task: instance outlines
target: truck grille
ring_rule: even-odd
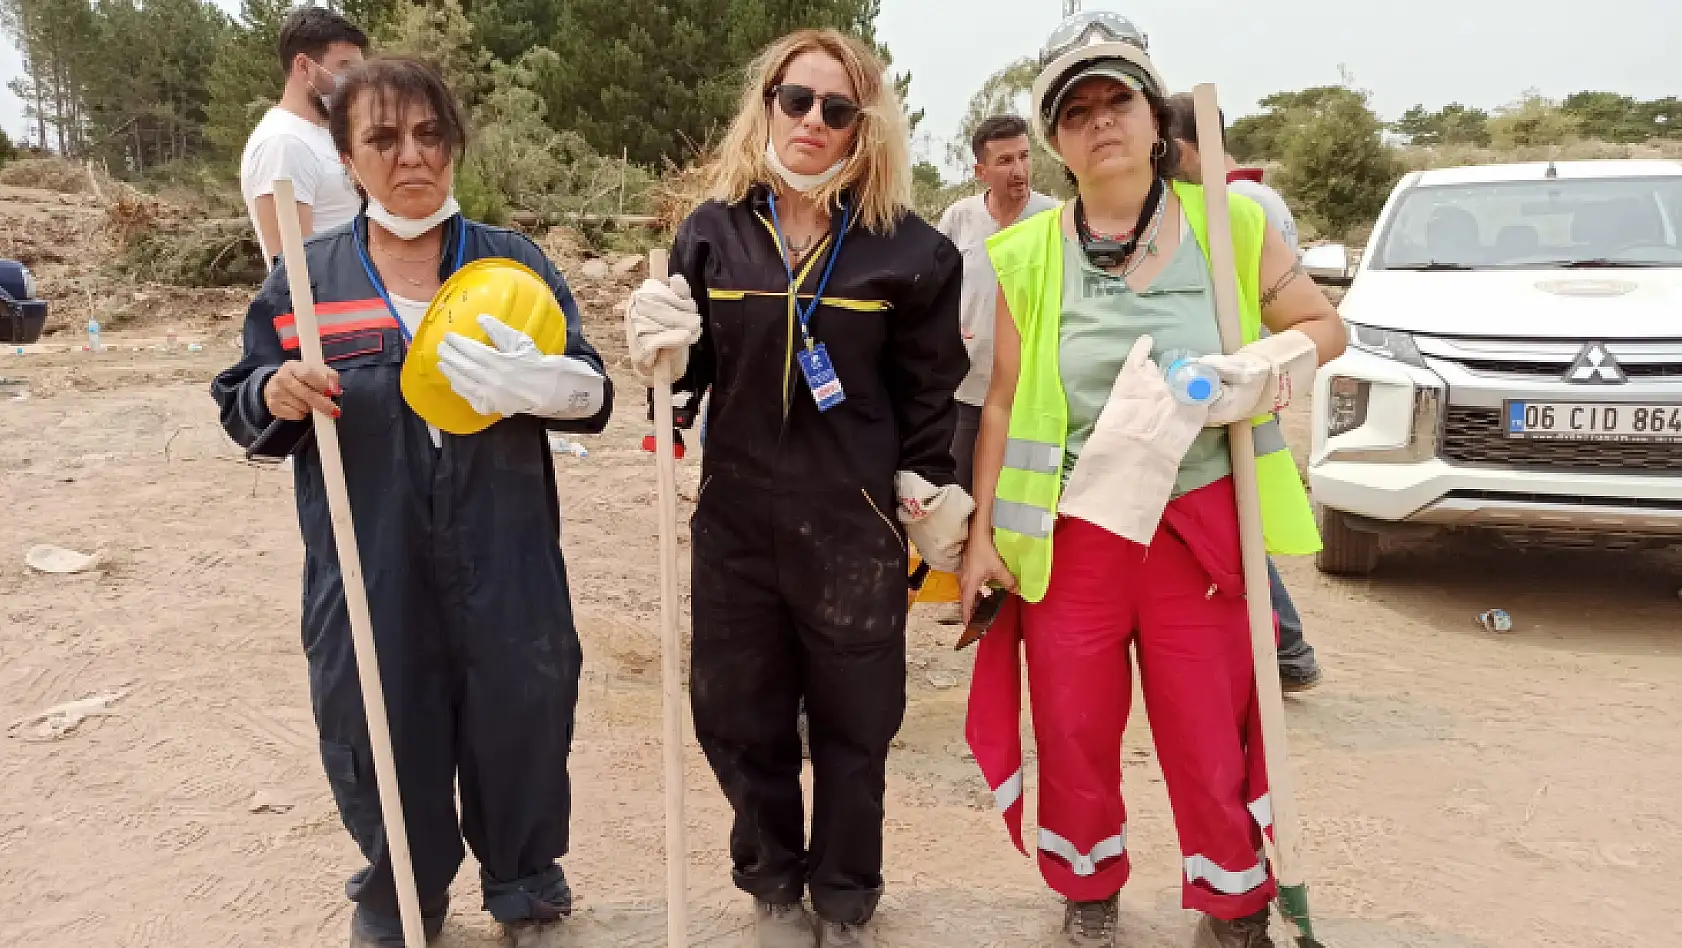
[[[1450,461],[1508,467],[1598,473],[1660,472],[1682,476],[1682,446],[1675,443],[1643,443],[1521,440],[1505,438],[1500,410],[1452,406],[1447,409],[1442,438],[1442,458]]]
[[[1471,371],[1487,374],[1550,378],[1559,379],[1564,377],[1575,360],[1555,361],[1502,361],[1455,358],[1450,360]],[[1619,364],[1626,377],[1646,379],[1682,378],[1682,362],[1631,362]]]

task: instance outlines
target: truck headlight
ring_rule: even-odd
[[[1361,350],[1415,367],[1424,368],[1425,362],[1411,335],[1407,333],[1346,322],[1349,345]]]
[[[1329,393],[1330,397],[1327,417],[1328,437],[1334,437],[1361,427],[1366,421],[1372,383],[1344,376],[1334,376],[1329,382]]]

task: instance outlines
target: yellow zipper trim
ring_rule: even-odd
[[[785,359],[782,386],[782,415],[785,422],[790,408],[789,383],[794,357],[794,331],[797,318],[796,301],[798,287],[804,285],[807,277],[827,246],[830,238],[827,234],[811,252],[811,256],[790,287],[788,294],[787,326],[785,344]],[[755,212],[756,216],[771,235],[780,260],[786,259],[786,251],[775,227],[761,215]]]
[[[863,300],[825,296],[823,302],[839,309],[858,312],[883,312],[893,309],[892,303],[884,300]],[[786,298],[786,292],[708,289],[709,299],[723,301],[742,301],[749,297],[762,298]],[[799,298],[803,300],[811,300],[814,294],[800,294]]]
[[[904,539],[893,522],[886,517],[865,489],[861,488],[860,492],[864,497],[871,508],[889,529],[903,550],[907,552]]]

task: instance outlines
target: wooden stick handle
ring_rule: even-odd
[[[381,811],[390,852],[406,948],[425,948],[425,938],[413,869],[375,643],[335,420],[319,411],[313,415],[317,445],[330,512],[372,750]],[[302,361],[309,366],[325,366],[292,180],[276,179],[273,192]]]
[[[653,392],[660,542],[665,811],[667,870],[667,943],[670,948],[680,948],[687,943],[687,855],[684,805],[683,721],[681,667],[682,641],[679,616],[678,518],[671,363],[663,357],[656,365]],[[668,276],[667,252],[657,248],[649,253],[649,276],[664,281]]]
[[[1273,821],[1275,875],[1281,886],[1300,885],[1303,879],[1296,859],[1299,828],[1278,667],[1271,598],[1257,480],[1252,423],[1247,419],[1228,427],[1239,516],[1243,570]],[[1193,89],[1198,139],[1208,145],[1201,150],[1201,166],[1207,210],[1207,236],[1216,307],[1223,350],[1231,354],[1243,345],[1224,153],[1217,145],[1223,138],[1215,85],[1202,83]]]

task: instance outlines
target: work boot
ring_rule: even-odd
[[[1275,944],[1268,933],[1270,910],[1264,906],[1260,911],[1250,916],[1236,920],[1228,921],[1205,915],[1199,924],[1194,941],[1194,948],[1275,948]]]
[[[352,914],[349,937],[349,948],[405,948],[400,919],[385,919],[368,914],[359,906]],[[429,943],[437,938],[441,933],[448,910],[447,898],[431,912],[423,910],[423,935]]]
[[[754,909],[755,948],[814,948],[818,943],[813,920],[803,902],[772,903],[756,899]]]
[[[506,948],[560,948],[563,944],[563,920],[540,921],[527,919],[503,924],[503,938],[502,945]]]
[[[875,940],[863,926],[825,920],[820,918],[818,922],[819,929],[818,948],[874,948]]]
[[[1118,922],[1118,896],[1112,896],[1104,900],[1080,902],[1071,900],[1067,903],[1061,945],[1067,948],[1113,948],[1116,944],[1116,930]]]
[[[1323,674],[1316,660],[1311,655],[1306,662],[1287,663],[1281,662],[1279,668],[1282,691],[1287,694],[1303,693],[1314,689],[1320,685],[1323,679]]]

